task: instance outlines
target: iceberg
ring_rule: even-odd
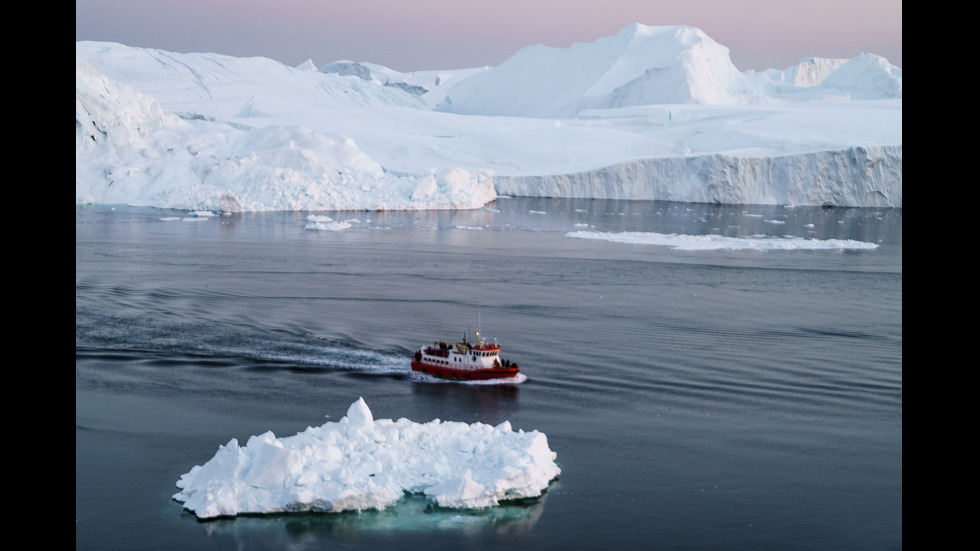
[[[877,55],[865,54],[849,60],[809,58],[783,71],[741,72],[731,63],[728,50],[695,27],[632,25],[611,36],[565,48],[528,46],[496,67],[401,73],[376,64],[336,61],[312,71],[311,62],[292,68],[266,58],[236,58],[217,54],[179,53],[100,42],[76,41],[76,204],[116,204],[217,212],[477,209],[502,196],[648,200],[728,204],[902,208],[902,71]]]
[[[422,495],[437,507],[456,509],[480,509],[493,507],[507,501],[541,497],[562,471],[555,462],[557,454],[549,448],[546,435],[538,431],[514,430],[507,420],[495,426],[438,420],[422,423],[406,420],[376,419],[362,397],[349,406],[346,416],[337,422],[329,422],[288,437],[278,438],[271,432],[250,437],[244,447],[234,438],[220,448],[210,460],[182,475],[175,485],[181,490],[172,497],[201,519],[251,514],[384,510],[408,495]]]

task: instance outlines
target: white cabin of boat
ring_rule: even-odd
[[[477,331],[475,343],[469,343],[465,334],[462,341],[447,341],[439,340],[433,341],[433,345],[427,346],[421,350],[424,361],[430,362],[450,368],[467,369],[480,369],[501,367],[501,361],[499,357],[501,346],[495,343],[488,343]]]

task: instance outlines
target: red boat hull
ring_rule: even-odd
[[[459,381],[485,380],[511,378],[515,377],[519,372],[519,367],[476,369],[453,369],[448,367],[430,364],[416,360],[411,361],[411,367],[413,371],[423,372],[438,378]]]

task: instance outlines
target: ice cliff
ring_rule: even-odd
[[[213,54],[184,54],[98,42],[76,42],[76,203],[113,203],[214,211],[439,209],[478,208],[502,194],[510,195],[765,204],[902,207],[902,70],[869,53],[847,61],[807,58],[792,68],[744,74],[732,65],[727,51],[696,28],[681,26],[651,27],[635,24],[615,35],[565,49],[530,46],[496,67],[403,74],[371,63],[335,62],[314,70],[311,60],[294,69],[265,58],[235,58]]]

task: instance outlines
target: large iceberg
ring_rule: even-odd
[[[902,70],[870,53],[848,60],[807,58],[787,70],[742,73],[731,63],[728,50],[694,27],[633,25],[613,36],[565,48],[527,47],[497,67],[404,73],[368,63],[334,62],[312,71],[309,63],[295,69],[264,58],[236,58],[214,54],[183,54],[97,42],[76,42],[76,203],[122,204],[220,212],[459,209],[479,208],[503,195],[805,206],[902,207]]]

